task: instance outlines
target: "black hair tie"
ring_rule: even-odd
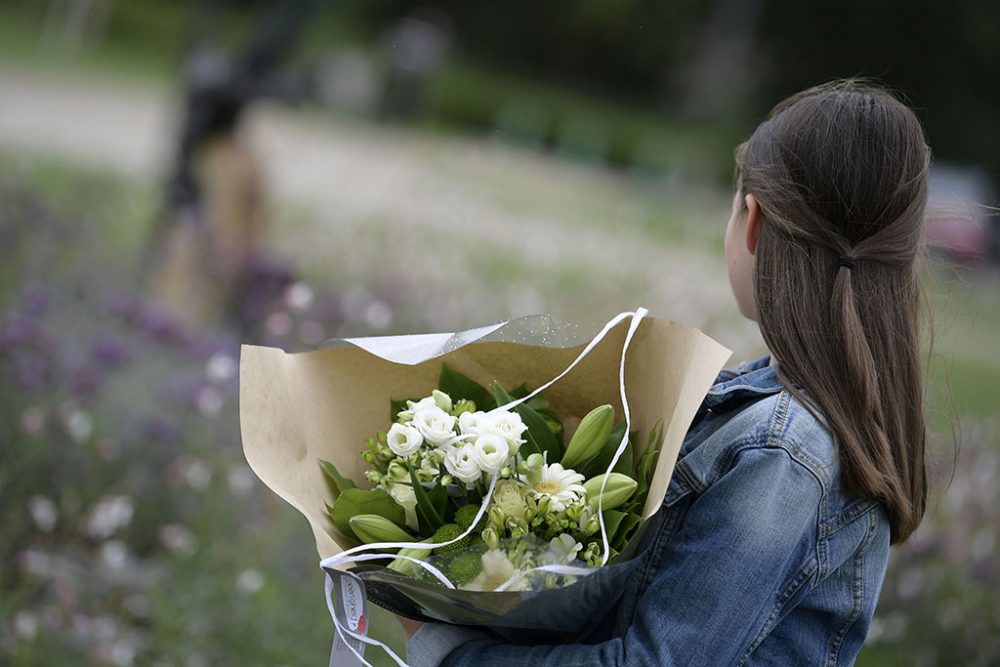
[[[841,255],[839,258],[839,266],[844,267],[850,269],[854,268],[857,264],[857,258],[849,255]]]

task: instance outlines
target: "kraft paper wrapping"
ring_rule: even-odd
[[[313,531],[319,556],[324,559],[345,549],[331,535],[332,523],[324,508],[332,497],[317,460],[327,459],[361,486],[368,486],[363,474],[367,466],[360,457],[365,439],[391,426],[390,400],[426,396],[436,387],[443,362],[487,387],[496,380],[509,389],[524,382],[532,389],[549,381],[568,367],[593,337],[547,316],[531,316],[453,334],[435,334],[335,340],[324,350],[290,354],[275,348],[243,345],[240,366],[240,420],[245,457],[260,480],[305,516]],[[632,418],[632,431],[638,431],[636,461],[646,445],[646,436],[661,417],[664,421],[663,441],[642,518],[651,517],[662,503],[683,438],[704,396],[731,352],[700,331],[671,321],[647,317],[641,321],[627,353],[625,385]],[[616,407],[616,421],[622,418],[618,376],[622,348],[629,323],[627,319],[617,324],[577,367],[543,393],[561,418],[582,417],[592,408],[606,402]]]

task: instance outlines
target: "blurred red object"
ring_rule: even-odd
[[[932,253],[939,255],[954,263],[964,265],[975,265],[983,263],[991,258],[991,246],[996,243],[1000,228],[989,223],[994,221],[996,209],[987,204],[995,199],[989,180],[983,172],[974,168],[935,165],[930,176],[930,188],[926,213],[926,242]]]

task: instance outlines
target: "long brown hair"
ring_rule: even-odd
[[[925,428],[919,335],[921,291],[918,272],[930,153],[916,115],[887,90],[860,80],[841,80],[803,91],[779,103],[736,153],[739,192],[753,194],[759,204],[761,219],[753,284],[760,331],[778,363],[777,372],[785,387],[828,425],[837,444],[845,488],[883,503],[889,517],[892,543],[904,542],[918,526],[926,507]]]

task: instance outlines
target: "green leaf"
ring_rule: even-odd
[[[349,519],[358,514],[376,514],[392,521],[401,527],[405,526],[405,514],[403,508],[398,504],[382,489],[363,490],[356,488],[351,488],[343,491],[334,503],[330,513],[335,525],[340,531],[349,535],[354,535],[349,524]]]
[[[617,472],[631,477],[633,474],[633,438],[636,432],[631,432],[628,442],[618,461],[612,471]]]
[[[421,521],[421,531],[430,533],[431,534],[443,525],[444,521],[435,507],[428,495],[426,491],[416,478],[415,473],[411,468],[410,473],[412,485],[416,499]]]
[[[489,391],[481,385],[465,375],[452,369],[446,364],[442,364],[439,380],[439,389],[447,394],[456,402],[461,399],[471,400],[475,403],[478,410],[487,411],[497,407]]]
[[[560,444],[543,417],[524,403],[514,409],[520,416],[527,428],[524,434],[526,442],[521,449],[525,457],[531,453],[548,453],[547,461],[554,462],[560,460],[562,454]],[[494,395],[499,406],[514,400],[502,387],[499,383],[495,383],[493,387]]]
[[[512,398],[517,399],[523,398],[528,395],[530,391],[526,383],[522,383],[522,384],[516,387],[509,392],[509,394]],[[536,397],[527,402],[529,403],[541,397]]]
[[[334,524],[333,526],[326,528],[331,537],[344,549],[361,544],[360,539],[359,541],[353,533],[344,533]],[[333,506],[328,503],[324,503],[327,511],[332,520],[333,512]]]
[[[609,543],[613,543],[619,527],[622,521],[627,515],[625,512],[614,510],[607,510],[602,513],[604,518],[605,528],[609,542]]]
[[[639,505],[644,506],[652,475],[655,469],[654,465],[662,441],[663,429],[663,421],[661,418],[649,433],[646,449],[640,457],[636,465],[636,480],[639,485],[631,501]]]
[[[326,475],[327,482],[331,489],[333,498],[336,499],[343,491],[353,488],[357,488],[357,486],[351,479],[343,477],[332,463],[325,460],[319,459],[318,461],[321,468]]]
[[[641,520],[640,515],[635,513],[628,513],[621,522],[618,527],[616,536],[611,546],[619,552],[623,550],[631,537],[634,530]]]

